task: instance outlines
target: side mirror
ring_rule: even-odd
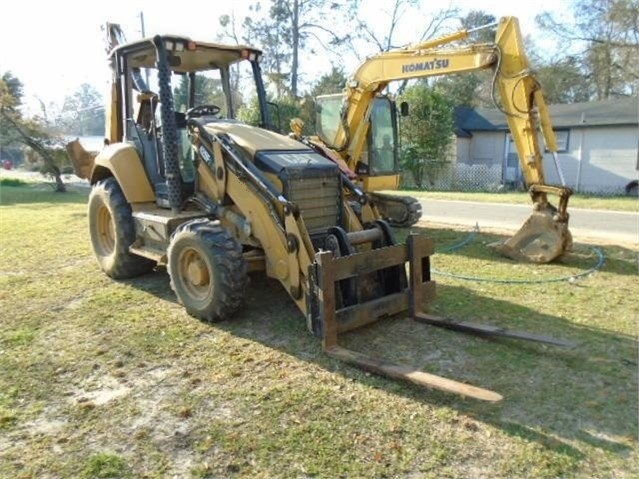
[[[400,115],[403,117],[405,117],[409,115],[409,106],[407,102],[406,101],[402,101],[400,104]]]

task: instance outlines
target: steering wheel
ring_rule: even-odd
[[[220,113],[221,109],[219,106],[210,104],[211,105],[199,105],[189,109],[186,113],[187,117],[214,116]]]

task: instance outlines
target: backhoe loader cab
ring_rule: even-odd
[[[169,206],[165,166],[163,155],[165,121],[176,128],[175,146],[182,186],[180,202],[192,194],[195,177],[193,152],[187,133],[187,118],[216,118],[235,119],[242,104],[253,96],[258,98],[261,125],[270,125],[259,69],[260,51],[246,46],[227,46],[193,41],[186,37],[165,36],[116,46],[109,54],[114,76],[108,137],[110,143],[122,142],[134,145],[143,160],[143,165],[159,206]],[[162,78],[157,62],[158,41],[166,52],[166,75]],[[161,102],[162,88],[166,89],[165,100]],[[237,87],[240,83],[243,89],[242,94]],[[164,119],[163,111],[168,113]],[[203,98],[206,93],[210,98]]]
[[[218,44],[193,41],[187,37],[163,36],[116,46],[110,53],[109,57],[117,85],[120,89],[116,102],[118,106],[123,105],[121,114],[124,121],[131,116],[137,102],[132,92],[150,88],[148,82],[150,75],[154,77],[155,89],[160,87],[159,67],[156,55],[158,46],[166,51],[166,61],[170,83],[183,78],[189,84],[183,93],[187,93],[180,104],[173,105],[176,111],[194,107],[206,103],[202,95],[206,92],[197,90],[207,81],[215,83],[212,90],[220,101],[219,109],[226,118],[235,118],[244,98],[250,93],[246,90],[244,95],[239,94],[238,85],[252,89],[253,93],[260,95],[260,107],[264,106],[264,100],[259,69],[259,61],[262,55],[260,50],[244,45],[229,46]],[[181,86],[174,83],[172,92],[178,90]],[[245,77],[238,79],[238,72]],[[245,68],[239,72],[240,65]]]

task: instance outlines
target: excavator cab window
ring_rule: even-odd
[[[369,146],[369,171],[372,176],[398,172],[397,157],[397,142],[395,114],[394,106],[390,99],[386,97],[379,97],[374,100],[372,108],[368,142]]]
[[[343,96],[341,94],[335,94],[331,95],[324,95],[316,97],[316,122],[318,135],[325,144],[332,145],[334,144],[340,123],[340,114]]]

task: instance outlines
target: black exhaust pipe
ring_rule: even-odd
[[[173,104],[173,100],[170,83],[171,73],[168,64],[168,55],[161,37],[158,35],[153,38],[153,42],[155,46],[157,54],[157,64],[159,87],[159,94],[161,106],[162,136],[162,148],[164,163],[169,205],[173,213],[179,213],[182,201],[182,183],[179,166],[177,146],[177,130]]]

